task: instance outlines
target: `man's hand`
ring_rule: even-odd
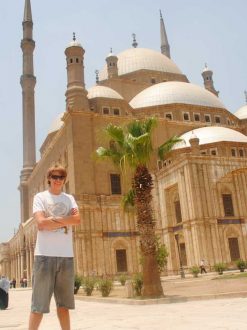
[[[72,208],[71,211],[71,215],[74,215],[78,214],[78,209],[76,208]]]

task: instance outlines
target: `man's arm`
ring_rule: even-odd
[[[34,214],[34,217],[37,223],[38,230],[46,230],[50,231],[56,229],[61,228],[65,226],[72,225],[76,225],[80,224],[80,213],[79,215],[78,209],[72,209],[74,208],[71,209],[71,213],[69,216],[61,217],[55,217],[51,216],[49,217],[45,217],[45,213],[41,211]]]
[[[63,225],[62,225],[58,222],[53,221],[53,217],[45,217],[45,213],[43,211],[39,211],[34,213],[34,217],[36,221],[38,229],[39,230],[47,230],[49,231],[63,227]]]
[[[61,224],[61,227],[69,225],[76,225],[80,224],[80,215],[78,209],[74,208],[72,208],[69,216],[61,217],[57,217],[53,218],[53,222],[54,221]]]

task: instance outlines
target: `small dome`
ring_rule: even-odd
[[[68,44],[67,48],[72,47],[81,47],[82,49],[82,46],[78,41],[74,40],[72,41]]]
[[[242,120],[243,119],[247,119],[247,105],[244,106],[237,110],[234,114],[236,117]]]
[[[190,142],[188,141],[192,138],[191,137],[192,134],[196,135],[197,138],[199,138],[199,145],[204,145],[204,144],[220,142],[226,141],[231,142],[242,142],[247,143],[247,136],[235,130],[223,127],[219,127],[213,126],[211,127],[205,127],[194,129],[193,131],[189,131],[180,136],[180,138],[184,140],[182,141],[177,143],[173,148],[174,149],[178,149],[186,147],[190,147]]]
[[[150,70],[162,72],[166,72],[178,74],[182,74],[182,73],[173,61],[164,55],[156,51],[150,49],[140,48],[132,48],[120,53],[117,55],[118,59],[118,74],[119,76],[127,74],[136,71],[145,69]],[[99,79],[102,80],[108,79],[107,67],[106,64],[101,72],[100,71]]]
[[[63,126],[64,122],[62,120],[63,115],[64,117],[64,112],[61,113],[56,117],[52,123],[50,128],[48,132],[48,135],[56,131],[57,131]]]
[[[199,86],[190,83],[180,82],[163,82],[152,86],[147,88],[135,96],[130,102],[131,107],[135,109],[155,106],[169,104],[187,104],[203,106],[218,108],[226,108],[222,102],[214,94],[203,88]]]
[[[98,98],[102,97],[103,98],[123,99],[123,98],[119,93],[112,89],[108,87],[96,85],[97,86],[94,86],[89,89],[88,90],[88,96],[87,94],[88,99]]]

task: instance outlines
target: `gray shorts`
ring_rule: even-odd
[[[53,292],[57,307],[63,307],[69,309],[74,309],[75,306],[74,301],[74,269],[73,258],[63,257],[35,256],[34,264],[33,268],[32,285],[33,292],[32,293],[32,300],[31,311],[39,313],[49,313],[50,302]]]

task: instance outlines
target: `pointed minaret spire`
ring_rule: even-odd
[[[218,96],[219,93],[220,92],[215,90],[213,81],[212,77],[213,75],[213,71],[209,69],[208,68],[207,63],[205,63],[205,66],[203,71],[202,74],[204,81],[204,85],[205,89],[206,89],[211,92],[217,96]]]
[[[171,58],[170,55],[170,45],[169,45],[167,36],[165,28],[164,21],[163,19],[161,9],[160,11],[160,29],[161,47],[161,53],[169,58]]]
[[[136,40],[136,35],[134,32],[132,35],[133,39],[132,46],[135,48],[137,48],[138,44]]]
[[[32,18],[31,5],[30,0],[26,0],[25,3],[24,13],[24,17],[23,22],[28,22],[26,21],[32,22]]]
[[[21,42],[21,47],[23,54],[23,72],[20,81],[22,89],[22,96],[23,128],[23,167],[21,172],[20,181],[21,205],[21,221],[24,222],[29,218],[29,213],[30,207],[28,201],[28,196],[27,181],[32,172],[36,162],[35,132],[35,105],[34,92],[36,81],[36,77],[34,76],[33,61],[33,54],[35,46],[35,42],[32,38],[33,30],[33,26],[30,0],[25,0],[24,16],[22,24],[23,26],[23,38]]]
[[[244,91],[245,97],[245,101],[247,105],[247,90]]]

